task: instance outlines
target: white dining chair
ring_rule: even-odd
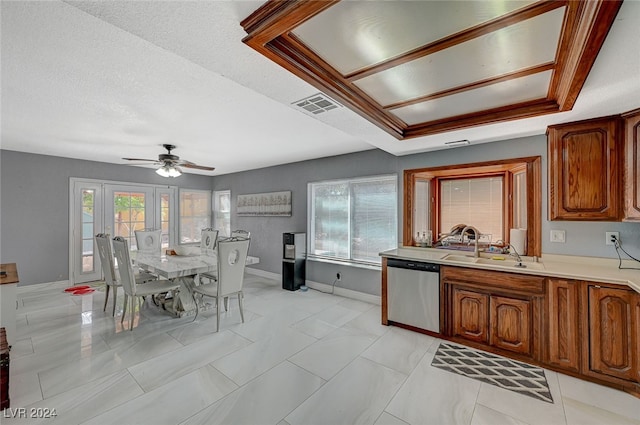
[[[133,328],[134,314],[136,305],[142,297],[151,296],[172,291],[177,291],[180,285],[169,280],[156,280],[150,281],[138,286],[135,280],[127,240],[121,237],[115,237],[113,240],[113,246],[119,266],[120,278],[125,294],[124,305],[121,322],[122,323],[126,314],[127,306],[129,299],[131,300],[130,327],[131,331]]]
[[[201,231],[201,250],[203,254],[210,255],[214,255],[214,251],[216,247],[217,243],[218,235],[218,230],[211,228],[206,228]]]
[[[234,295],[238,296],[239,309],[242,322],[244,324],[243,301],[243,290],[244,274],[250,239],[226,239],[218,242],[217,264],[218,270],[218,277],[216,282],[201,285],[193,287],[193,296],[196,307],[195,321],[199,311],[199,303],[196,299],[196,294],[200,294],[201,301],[204,296],[215,298],[217,325],[216,332],[219,331],[220,323],[220,312],[221,308],[220,303],[223,298],[227,298]]]
[[[214,256],[216,255],[216,251],[218,236],[218,230],[211,228],[204,228],[201,233],[201,250],[203,255]],[[199,279],[201,283],[205,283],[205,281],[213,281],[217,280],[217,274],[205,272],[199,275]]]
[[[112,316],[115,316],[115,312],[118,287],[122,286],[117,273],[115,265],[114,258],[111,246],[111,239],[109,234],[100,233],[95,236],[96,242],[101,265],[104,276],[106,287],[105,300],[103,308],[103,311],[106,311],[110,291],[113,287],[113,305]],[[135,274],[135,280],[137,284],[144,283],[148,281],[154,280],[158,277],[149,273],[143,272]]]
[[[162,243],[161,238],[161,230],[149,229],[143,229],[134,231],[136,240],[137,250],[140,253],[161,254],[161,247]]]

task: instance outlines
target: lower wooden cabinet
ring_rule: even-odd
[[[446,328],[448,335],[490,347],[538,359],[540,350],[540,333],[535,329],[540,327],[541,311],[545,278],[532,276],[449,267],[441,267],[441,275],[445,296]]]
[[[614,288],[588,283],[586,289],[588,300],[589,332],[588,346],[589,358],[584,371],[591,375],[604,375],[628,381],[640,382],[639,376],[640,372],[640,324],[638,320],[638,311],[640,303],[639,295],[634,291],[621,288]]]
[[[572,280],[555,278],[549,278],[547,284],[547,314],[548,336],[546,350],[547,354],[546,362],[552,365],[569,371],[576,372],[580,370],[580,358],[579,294],[580,282]]]
[[[442,266],[441,271],[442,310],[444,314],[444,334],[455,341],[545,366],[640,394],[640,294],[624,286],[551,277],[545,277]]]
[[[453,312],[454,316],[453,323],[453,331],[455,336],[459,336],[472,341],[484,343],[489,343],[489,296],[484,294],[457,288],[453,288]]]
[[[531,331],[532,323],[532,309],[530,300],[517,299],[503,296],[490,296],[490,321],[491,325],[490,340],[491,345],[498,348],[526,355],[531,355],[531,343],[532,335]]]

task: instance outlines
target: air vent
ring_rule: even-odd
[[[444,145],[448,147],[457,147],[466,145],[470,145],[470,141],[466,139],[462,140],[445,142]]]
[[[338,103],[321,92],[292,103],[294,105],[308,112],[316,115],[342,106]]]

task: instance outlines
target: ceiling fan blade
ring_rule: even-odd
[[[145,161],[154,162],[158,162],[158,160],[152,159],[148,159],[130,158],[122,158],[123,160],[134,161]]]
[[[208,171],[212,171],[216,169],[214,167],[210,167],[202,166],[186,161],[182,161],[182,162],[178,164],[178,165],[182,167],[196,169]]]

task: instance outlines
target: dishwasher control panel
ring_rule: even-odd
[[[407,269],[419,271],[435,272],[439,274],[440,264],[427,263],[415,261],[404,260],[392,259],[387,259],[387,267],[391,267]]]

